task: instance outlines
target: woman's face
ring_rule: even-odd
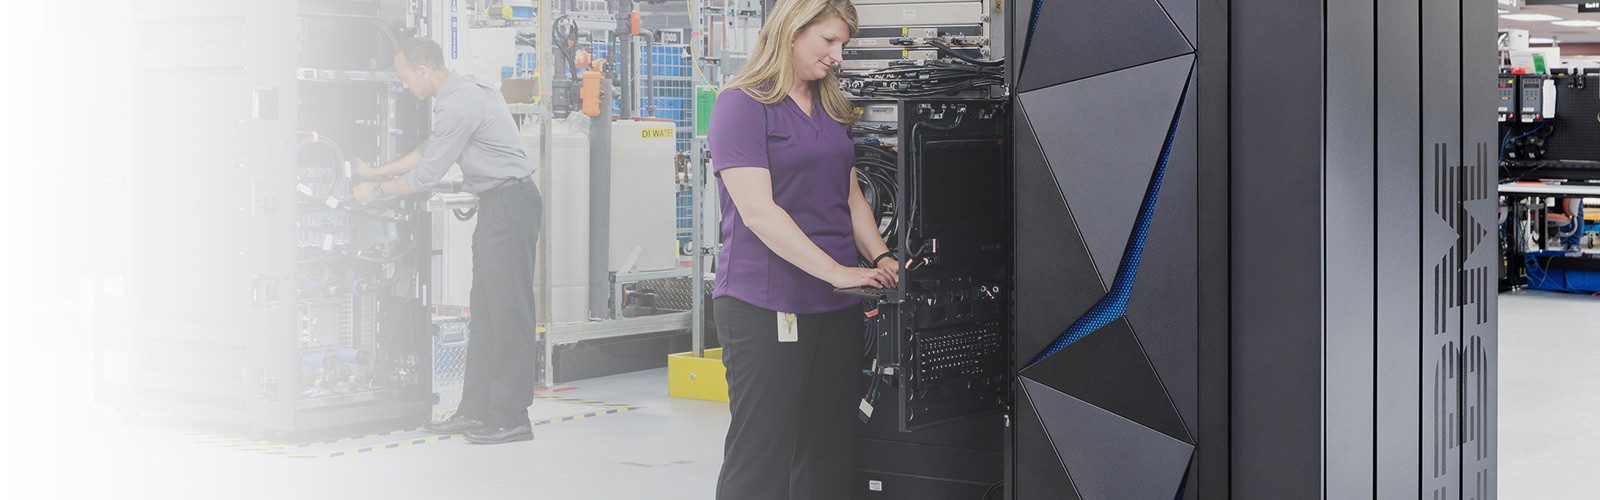
[[[841,18],[835,17],[815,24],[797,33],[793,41],[792,48],[794,71],[797,79],[808,82],[824,78],[834,65],[842,61],[842,48],[849,38],[849,27]]]

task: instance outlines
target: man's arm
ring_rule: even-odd
[[[368,165],[364,160],[357,159],[356,174],[367,178],[383,178],[409,172],[417,168],[420,163],[420,155],[416,150],[396,160],[376,167]]]
[[[380,182],[366,182],[359,184],[353,188],[353,193],[357,201],[361,203],[368,203],[379,197],[376,189],[381,187],[383,196],[393,196],[419,192],[408,184],[404,178],[394,178]]]
[[[435,116],[433,129],[428,137],[417,149],[416,167],[401,178],[415,191],[422,191],[437,183],[451,166],[456,163],[472,138],[473,132],[481,121],[481,110],[466,106],[466,103],[451,103],[447,105],[439,106]]]
[[[418,191],[408,184],[402,176],[384,181],[363,182],[357,185],[352,189],[352,193],[359,203],[368,203],[379,197],[377,189],[381,188],[382,196],[390,196],[414,193]],[[405,173],[416,169],[420,162],[420,155],[416,150],[396,160],[374,168],[358,158],[356,173],[361,176],[371,178],[380,178]]]

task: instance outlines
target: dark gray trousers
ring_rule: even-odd
[[[718,500],[850,499],[850,483],[853,472],[857,403],[860,396],[864,336],[863,315],[859,306],[829,313],[798,315],[798,342],[778,342],[777,313],[730,297],[717,297],[713,309],[729,386],[731,421],[726,438],[724,460],[718,483]]]
[[[457,412],[495,427],[514,427],[530,423],[527,408],[531,405],[535,391],[537,361],[535,299],[533,294],[535,261],[541,222],[542,199],[539,191],[533,182],[515,182],[480,193],[476,225],[472,239],[473,280],[470,295],[471,319],[462,398]]]

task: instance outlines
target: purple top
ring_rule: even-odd
[[[816,245],[841,265],[852,266],[857,260],[848,197],[855,148],[846,127],[831,118],[814,98],[810,117],[789,97],[775,104],[762,104],[737,88],[721,92],[713,109],[708,138],[716,175],[729,168],[750,167],[768,168],[772,181],[772,198]],[[837,311],[860,304],[860,298],[833,293],[831,284],[810,275],[771,251],[744,223],[725,185],[719,184],[724,245],[719,256],[713,297],[730,296],[771,311],[812,314]]]

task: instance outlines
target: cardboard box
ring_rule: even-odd
[[[537,93],[538,81],[535,79],[502,79],[501,91],[507,103],[527,103],[532,102]]]

